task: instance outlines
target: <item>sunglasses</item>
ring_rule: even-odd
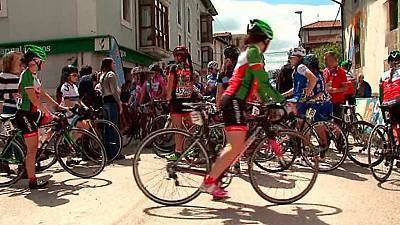
[[[78,74],[77,73],[73,73],[69,75],[73,77],[78,77]]]

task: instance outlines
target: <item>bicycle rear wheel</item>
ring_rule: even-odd
[[[372,124],[364,121],[356,121],[350,125],[347,131],[347,137],[349,145],[348,158],[356,164],[363,167],[368,167],[368,141],[371,133],[374,127]]]
[[[394,147],[391,142],[392,137],[389,134],[386,127],[383,125],[377,125],[372,131],[368,143],[368,160],[369,166],[374,178],[378,181],[382,182],[386,181],[389,177],[391,173],[393,166],[395,156]]]
[[[311,167],[296,163],[284,164],[281,162],[282,157],[277,157],[277,152],[285,150],[298,154],[307,143],[300,133],[292,131],[281,131],[276,135],[279,137],[277,143],[279,144],[279,148],[269,152],[270,157],[266,161],[263,155],[265,155],[265,143],[268,143],[267,138],[260,143],[252,154],[249,160],[249,169],[250,181],[254,189],[261,197],[270,202],[277,204],[289,204],[299,200],[307,194],[312,188],[316,181],[318,174],[318,161],[313,161],[315,167]],[[259,165],[262,161],[264,165],[262,169]],[[312,157],[315,159],[318,157]]]
[[[96,176],[102,172],[105,166],[107,159],[105,149],[103,145],[99,139],[94,135],[90,132],[82,129],[77,128],[73,128],[64,132],[62,136],[58,138],[56,146],[56,150],[57,158],[60,164],[66,171],[75,176],[83,178],[91,178]]]
[[[15,183],[20,180],[25,170],[25,156],[24,147],[20,144],[16,142],[12,141],[8,143],[2,141],[1,143],[2,151],[0,155],[0,187],[6,187],[11,185]]]
[[[184,204],[194,199],[201,194],[200,189],[204,176],[210,171],[210,164],[208,155],[203,145],[199,140],[194,138],[192,134],[186,131],[177,129],[163,129],[149,135],[141,144],[138,148],[137,152],[133,160],[133,174],[136,182],[139,188],[144,194],[148,198],[155,202],[163,205],[172,206]],[[180,158],[176,161],[169,161],[163,157],[158,157],[154,152],[152,143],[161,137],[166,135],[181,135],[184,139],[184,152]],[[190,155],[191,161],[185,158]]]
[[[336,169],[342,165],[346,158],[348,154],[348,143],[347,138],[340,126],[335,123],[328,121],[321,121],[319,122],[315,122],[308,127],[303,134],[308,138],[310,138],[310,142],[314,145],[314,149],[318,149],[319,154],[320,158],[319,165],[319,171],[324,172],[332,171]],[[312,167],[314,166],[307,156],[303,156],[307,164]],[[305,151],[302,153],[306,153]]]
[[[107,120],[94,120],[93,123],[95,131],[96,136],[101,140],[106,150],[107,154],[107,163],[109,164],[113,162],[120,154],[122,149],[122,137],[117,126],[113,123]]]

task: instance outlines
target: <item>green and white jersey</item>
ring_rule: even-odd
[[[18,90],[21,97],[19,100],[18,105],[18,109],[26,111],[34,112],[38,111],[37,107],[32,104],[27,93],[26,92],[25,88],[33,88],[38,97],[39,96],[40,96],[41,87],[41,83],[36,74],[34,74],[30,71],[27,69],[21,74],[18,86]]]

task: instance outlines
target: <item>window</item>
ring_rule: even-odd
[[[178,45],[181,46],[182,44],[182,36],[180,35],[178,35]]]
[[[190,10],[188,7],[188,16],[187,25],[188,33],[192,32],[191,31],[190,27],[191,28],[190,24],[191,22],[191,17]]]
[[[128,27],[131,28],[132,28],[132,9],[131,0],[121,0],[121,20],[123,25]]]
[[[390,0],[389,3],[389,14],[390,30],[393,30],[398,28],[399,20],[399,14],[398,9],[399,5],[398,4],[398,0]]]
[[[191,54],[191,48],[192,50],[191,46],[191,42],[189,40],[188,45],[189,54]]]
[[[178,0],[178,24],[181,25],[181,7],[182,3],[181,5],[181,0]]]
[[[210,16],[202,16],[201,19],[201,41],[204,42],[208,42],[212,43],[213,42],[213,38],[212,33],[213,33],[212,28],[212,17]]]
[[[200,50],[198,50],[197,55],[197,60],[200,61],[201,61],[201,54]]]
[[[201,20],[197,19],[197,40],[200,41],[200,21]]]
[[[213,50],[212,48],[208,46],[205,46],[201,48],[201,56],[202,68],[207,68],[208,61],[209,62],[213,60]]]
[[[166,50],[170,49],[169,48],[169,36],[168,13],[168,8],[161,3],[161,0],[140,0],[140,15],[139,19],[140,29],[140,45],[143,47],[156,46]]]
[[[0,17],[7,17],[7,0],[0,0]]]

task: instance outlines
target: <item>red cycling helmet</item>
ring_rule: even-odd
[[[173,54],[174,56],[180,54],[185,54],[187,57],[189,53],[187,48],[184,46],[178,46],[173,50]]]

